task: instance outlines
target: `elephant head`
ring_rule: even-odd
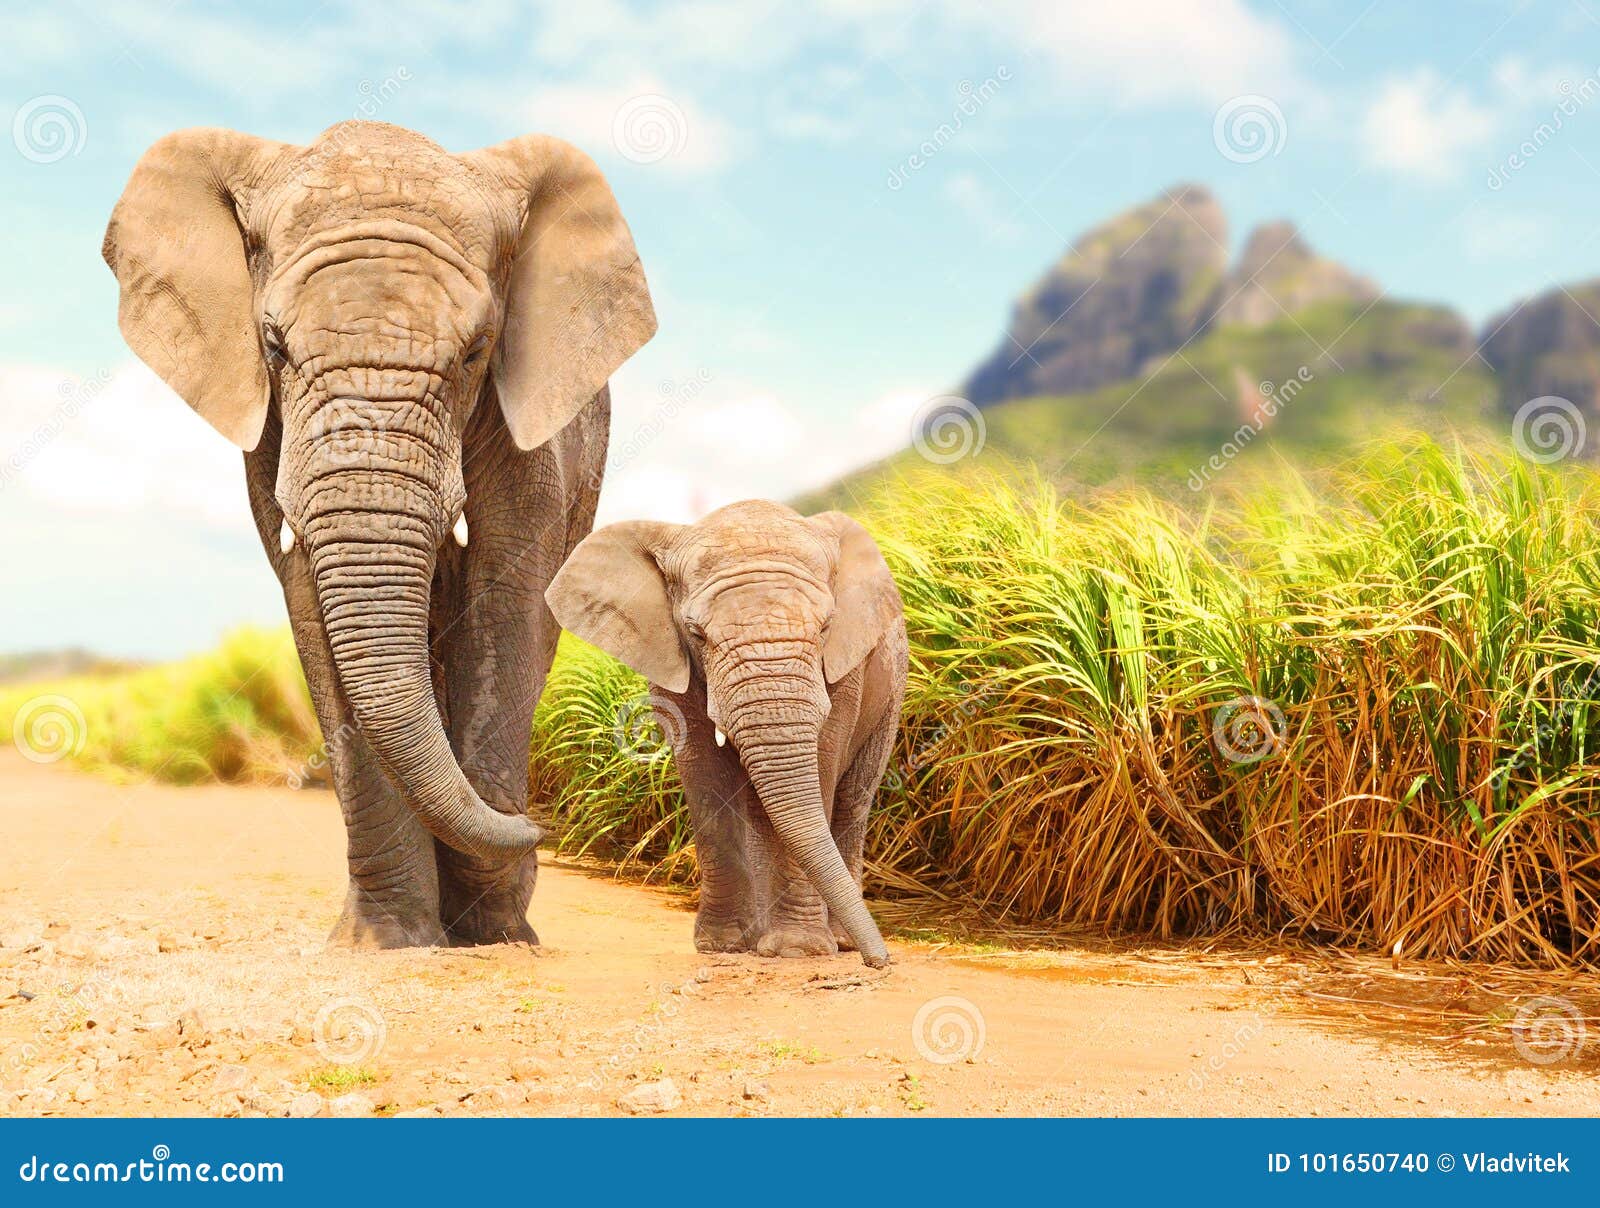
[[[283,554],[306,559],[342,690],[368,743],[429,830],[452,849],[507,859],[532,849],[540,835],[529,817],[498,813],[474,792],[453,753],[436,704],[429,664],[429,598],[439,546],[452,536],[465,545],[473,510],[494,502],[464,498],[461,437],[475,407],[499,406],[517,447],[530,450],[549,439],[604,387],[610,374],[655,332],[654,312],[630,233],[598,168],[578,150],[551,137],[531,135],[468,154],[452,155],[420,135],[381,123],[347,121],[302,148],[219,129],[188,129],[162,138],[140,159],[112,215],[102,250],[120,285],[119,326],[129,344],[199,415],[243,450],[256,448],[270,412],[282,423],[277,487]]]
[[[614,524],[591,534],[578,546],[546,591],[547,602],[562,625],[673,693],[687,692],[695,669],[706,686],[706,711],[720,738],[732,743],[776,832],[870,966],[887,964],[887,948],[830,834],[819,774],[818,740],[830,708],[829,686],[853,670],[870,654],[901,615],[900,594],[876,545],[860,525],[837,511],[806,518],[776,503],[750,501],[725,507],[692,526],[640,521]]]

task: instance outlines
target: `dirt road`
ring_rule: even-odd
[[[331,794],[277,789],[119,787],[5,753],[0,773],[0,1114],[711,1114],[1471,1115],[1600,1113],[1600,1029],[1590,1009],[1528,1003],[1541,991],[1570,1005],[1588,1001],[1584,983],[1507,975],[1335,959],[1296,949],[1269,957],[1166,948],[1034,947],[929,940],[937,920],[889,934],[896,964],[875,974],[851,956],[794,962],[695,954],[688,896],[622,883],[594,870],[545,863],[532,913],[544,946],[350,955],[321,948],[344,893],[343,828]]]

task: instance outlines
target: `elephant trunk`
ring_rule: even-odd
[[[338,678],[364,737],[429,832],[454,850],[506,862],[532,851],[542,837],[542,830],[526,815],[500,813],[483,801],[469,783],[452,750],[442,722],[430,675],[428,635],[429,599],[437,545],[423,508],[411,513],[387,507],[384,511],[336,510],[307,524],[306,537],[314,580]]]
[[[759,693],[772,693],[777,687],[769,676],[762,676],[754,692],[735,693],[729,701],[730,734],[780,842],[802,869],[834,917],[842,924],[869,967],[882,968],[890,962],[886,945],[833,838],[822,795],[818,759],[818,739],[822,718],[820,710],[791,698],[776,701]],[[807,696],[826,695],[819,682]]]

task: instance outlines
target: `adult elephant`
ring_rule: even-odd
[[[214,128],[179,131],[155,143],[140,160],[110,219],[103,254],[120,282],[119,326],[130,347],[208,422],[243,450],[251,509],[285,597],[348,830],[349,890],[330,943],[367,948],[537,939],[527,920],[540,831],[525,812],[532,713],[551,664],[558,629],[542,598],[551,577],[592,526],[609,426],[608,377],[655,332],[654,313],[632,238],[604,178],[590,159],[564,142],[537,134],[457,156],[418,134],[382,123],[344,122],[299,147]]]

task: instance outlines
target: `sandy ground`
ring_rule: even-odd
[[[889,931],[895,965],[878,974],[851,957],[786,961],[694,953],[688,895],[619,882],[596,870],[545,861],[532,915],[545,946],[359,954],[323,951],[344,887],[343,826],[330,793],[271,789],[119,787],[5,753],[0,773],[0,1113],[36,1115],[696,1114],[927,1115],[1454,1115],[1600,1114],[1600,1032],[1594,983],[1517,974],[1342,958],[1291,947],[1269,954],[1063,941],[1020,947],[1012,940],[951,941],[927,912]]]

